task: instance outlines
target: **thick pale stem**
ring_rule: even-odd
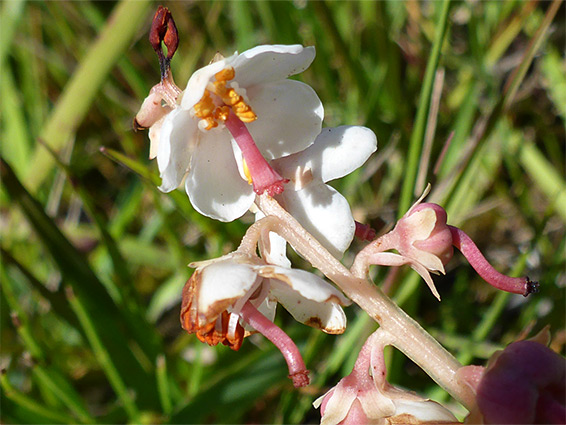
[[[256,194],[260,195],[266,192],[271,196],[284,192],[284,183],[289,181],[282,178],[268,163],[262,155],[255,143],[245,124],[232,112],[230,112],[225,122],[226,127],[229,130],[241,151],[251,176],[254,190]]]
[[[462,365],[415,321],[402,310],[377,287],[366,279],[365,274],[355,276],[335,258],[286,211],[271,197],[264,195],[259,198],[259,207],[265,214],[277,217],[281,221],[265,223],[270,225],[269,230],[278,233],[290,243],[294,249],[335,283],[353,301],[366,311],[391,337],[391,344],[401,351],[417,364],[442,387],[465,406],[470,409],[474,403],[474,396],[470,389],[457,381],[456,372]]]
[[[527,277],[523,277],[513,278],[502,274],[495,270],[482,254],[478,248],[468,235],[460,229],[453,226],[448,226],[451,232],[453,240],[453,245],[460,250],[477,273],[488,283],[496,288],[504,291],[528,296],[529,294],[538,292],[539,288],[538,282],[533,282]]]
[[[383,355],[384,348],[391,343],[391,337],[383,327],[380,327],[368,338],[361,349],[353,369],[352,374],[367,375],[372,361],[371,357],[373,351],[373,355],[377,357],[372,360],[374,364],[382,366],[382,370],[372,370],[373,377],[378,373],[385,375],[385,369]]]
[[[241,318],[262,334],[274,344],[282,353],[287,363],[289,371],[289,376],[293,381],[295,387],[303,387],[309,384],[308,372],[301,355],[296,345],[286,333],[260,313],[250,302],[246,302],[240,313]]]

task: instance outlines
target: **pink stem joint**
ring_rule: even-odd
[[[251,326],[262,334],[268,339],[280,350],[284,357],[288,366],[289,372],[289,378],[293,380],[293,385],[297,388],[307,386],[309,383],[308,371],[297,347],[288,335],[280,328],[264,316],[248,301],[245,304],[240,313],[240,317]]]
[[[284,186],[289,180],[283,178],[270,166],[257,147],[245,124],[234,114],[231,112],[225,121],[225,125],[232,135],[241,151],[245,161],[245,165],[249,171],[249,179],[253,185],[254,192],[259,195],[265,192],[270,196],[281,194],[284,190]]]

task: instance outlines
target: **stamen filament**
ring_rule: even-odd
[[[488,283],[496,288],[504,291],[528,296],[529,294],[538,292],[539,288],[538,282],[533,282],[527,277],[523,277],[513,278],[500,273],[489,263],[469,236],[460,229],[453,226],[448,226],[451,232],[453,240],[453,245],[460,250],[477,273]]]
[[[253,182],[253,187],[256,194],[260,195],[266,192],[270,196],[284,192],[284,184],[288,182],[288,179],[283,179],[267,162],[260,152],[246,126],[234,113],[230,113],[225,121],[225,125],[232,135],[241,150]]]
[[[287,363],[289,371],[289,377],[293,380],[293,384],[296,388],[307,386],[309,383],[308,372],[301,355],[296,345],[286,333],[272,322],[260,313],[250,302],[246,302],[240,313],[241,318],[271,341],[282,353]]]

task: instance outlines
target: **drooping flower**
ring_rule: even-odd
[[[303,151],[272,161],[271,165],[282,176],[290,181],[285,191],[275,197],[287,211],[310,233],[336,257],[341,257],[352,241],[356,227],[348,201],[336,190],[330,186],[326,182],[345,176],[361,166],[377,148],[377,140],[375,134],[368,128],[357,126],[342,126],[335,128],[324,128],[313,144]]]
[[[482,424],[566,424],[566,359],[546,346],[545,339],[548,343],[548,329],[531,340],[514,342],[501,351],[496,352],[490,359],[486,368],[478,366],[465,366],[458,371],[458,378],[470,385],[476,394],[476,406],[467,418],[465,423]]]
[[[402,390],[391,385],[385,380],[386,372],[383,354],[383,350],[387,342],[383,340],[380,329],[368,338],[361,351],[350,375],[344,378],[332,389],[313,403],[317,407],[321,407],[321,425],[350,424],[354,425],[363,424],[378,424],[382,425],[405,424],[454,424],[459,423],[452,413],[436,402],[420,397],[414,393]]]
[[[343,333],[346,325],[346,317],[340,305],[348,305],[349,301],[337,290],[314,274],[301,270],[269,264],[256,256],[241,254],[236,252],[215,260],[191,264],[196,270],[183,289],[181,316],[182,327],[189,333],[195,333],[200,340],[211,345],[222,343],[235,350],[239,349],[245,336],[249,335],[252,330],[259,331],[276,344],[286,358],[292,376],[304,376],[295,369],[304,367],[304,362],[297,360],[300,354],[290,339],[277,327],[272,323],[277,302],[281,303],[297,321],[333,334]]]
[[[481,253],[469,236],[460,229],[447,224],[447,213],[441,206],[431,203],[420,203],[428,193],[430,186],[426,191],[398,222],[392,231],[380,237],[364,248],[357,257],[352,268],[357,275],[362,275],[366,274],[370,264],[389,266],[399,266],[408,264],[423,277],[433,294],[440,300],[440,296],[429,273],[445,273],[444,265],[453,257],[453,247],[458,248],[476,271],[487,283],[501,290],[526,296],[532,293],[538,292],[539,284],[526,277],[511,278],[496,271]],[[395,248],[399,253],[384,252]]]
[[[195,209],[206,216],[223,221],[231,221],[243,215],[252,204],[256,194],[267,193],[274,195],[282,192],[286,181],[273,170],[267,161],[300,151],[309,146],[320,132],[324,108],[311,86],[286,78],[306,70],[315,57],[314,47],[274,45],[265,45],[225,58],[219,58],[192,74],[184,91],[179,93],[169,84],[165,89],[163,82],[154,87],[139,112],[136,121],[139,126],[150,127],[150,157],[156,156],[162,180],[160,190],[170,192],[179,186],[185,177],[185,188]]]

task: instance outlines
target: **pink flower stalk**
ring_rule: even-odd
[[[249,172],[249,179],[253,185],[254,190],[256,194],[260,195],[266,192],[271,196],[284,192],[284,186],[282,186],[290,180],[281,177],[268,163],[262,155],[256,145],[244,122],[242,122],[234,113],[230,113],[224,123],[236,142],[241,151],[246,165]]]
[[[289,369],[289,378],[292,379],[294,387],[298,388],[309,385],[308,371],[297,347],[290,337],[280,328],[263,315],[248,301],[244,305],[240,313],[242,319],[272,342],[281,352],[284,357]]]
[[[453,257],[453,247],[458,248],[482,278],[497,289],[526,296],[532,293],[538,292],[539,284],[530,280],[528,277],[512,278],[497,272],[488,262],[473,242],[461,229],[447,225],[447,213],[441,206],[431,203],[420,203],[426,193],[419,199],[399,221],[393,230],[377,239],[362,250],[356,259],[352,268],[355,273],[367,273],[370,264],[389,266],[399,266],[408,264],[421,275],[435,296],[441,300],[429,273],[445,273],[444,265]],[[397,250],[399,254],[384,252],[392,249]]]
[[[566,424],[566,360],[540,342],[533,340],[514,342],[504,350],[495,353],[490,359],[487,367],[469,366],[461,368],[458,372],[458,377],[476,391],[476,406],[467,418],[465,423],[494,424]]]
[[[424,423],[447,424],[458,423],[456,419],[450,412],[440,405],[432,401],[424,399],[413,393],[393,387],[385,380],[386,372],[383,355],[383,350],[388,341],[384,340],[382,332],[378,329],[365,343],[350,375],[342,379],[337,386],[315,402],[315,407],[321,406],[322,425],[349,424],[420,424]]]

